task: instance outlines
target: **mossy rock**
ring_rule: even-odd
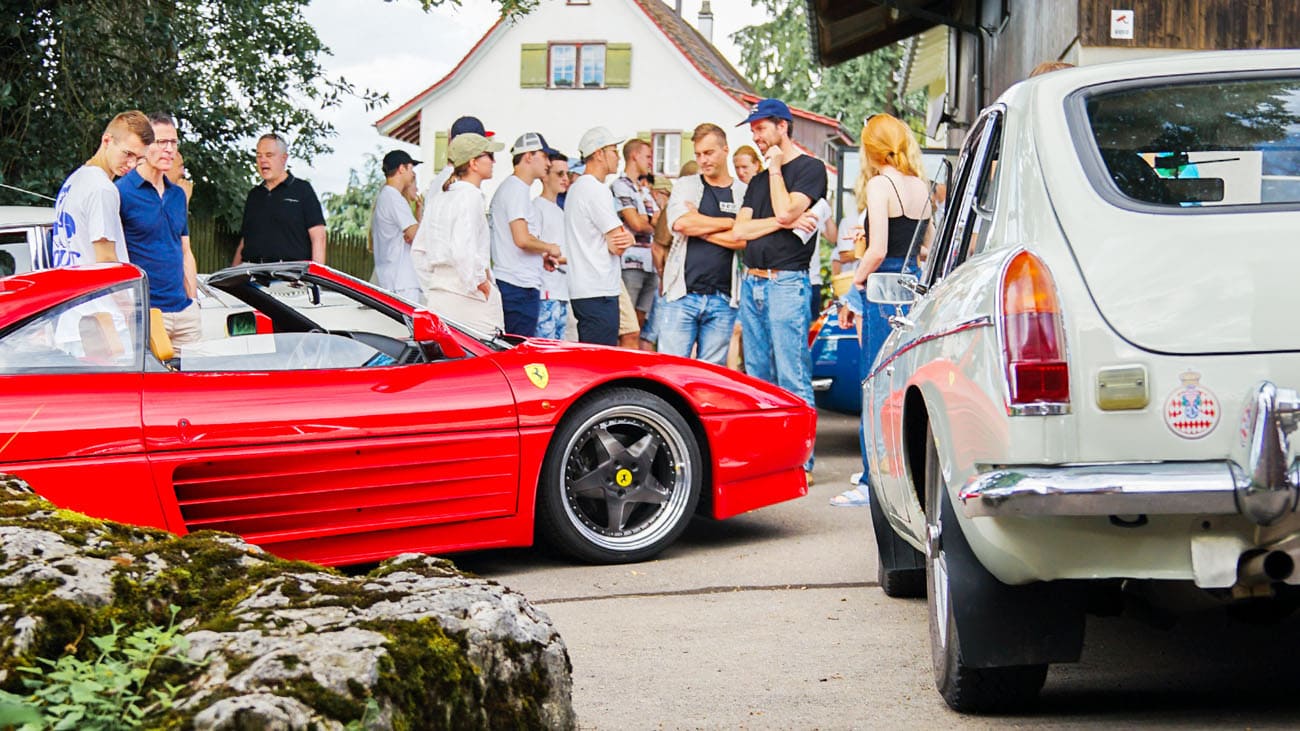
[[[329,568],[279,559],[231,535],[204,531],[185,536],[98,520],[56,508],[15,479],[0,475],[0,628],[0,689],[24,694],[17,668],[38,666],[37,658],[56,659],[69,650],[89,659],[95,649],[83,639],[107,633],[115,622],[130,629],[169,623],[173,605],[196,665],[160,661],[148,681],[184,686],[173,709],[147,717],[147,728],[372,728],[376,729],[573,728],[576,724],[571,704],[571,668],[565,646],[548,618],[519,594],[492,582],[462,574],[446,560],[415,554],[396,556],[365,575],[347,576]]]

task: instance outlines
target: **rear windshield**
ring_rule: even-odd
[[[1292,203],[1300,202],[1300,78],[1285,78],[1221,80],[1132,88],[1099,93],[1085,99],[1085,110],[1090,130],[1110,180],[1122,195],[1144,203],[1175,207],[1195,207]]]

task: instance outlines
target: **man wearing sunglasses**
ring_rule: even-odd
[[[147,146],[153,142],[154,134],[148,118],[137,109],[118,114],[107,126],[101,137],[101,143],[95,155],[66,179],[59,191],[55,206],[55,223],[53,228],[52,263],[58,267],[128,260],[120,215],[120,197],[112,180],[131,171],[145,155]]]

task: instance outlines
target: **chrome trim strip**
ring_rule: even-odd
[[[989,327],[993,325],[993,319],[987,315],[982,315],[958,324],[949,329],[940,332],[927,334],[901,344],[888,358],[883,361],[868,375],[867,379],[873,378],[887,366],[900,356],[918,346],[928,342],[979,327]]]
[[[969,517],[1040,516],[1093,516],[1150,514],[1161,515],[1184,514],[1224,515],[1239,513],[1235,494],[1241,470],[1231,461],[1039,467],[1032,466],[1001,468],[974,476],[960,489],[958,496],[964,513]]]

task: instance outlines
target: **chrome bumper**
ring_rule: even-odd
[[[1290,434],[1295,430],[1300,412],[1298,392],[1264,382],[1251,391],[1244,406],[1241,433],[1229,460],[1210,462],[1167,462],[1144,464],[1009,467],[975,475],[958,491],[959,501],[966,516],[1106,516],[1201,514],[1207,515],[1244,514],[1258,525],[1269,525],[1296,509],[1300,488],[1300,459],[1287,464]]]
[[[820,392],[829,391],[833,384],[833,378],[826,377],[828,378],[815,378],[811,380],[811,384],[813,392]]]

